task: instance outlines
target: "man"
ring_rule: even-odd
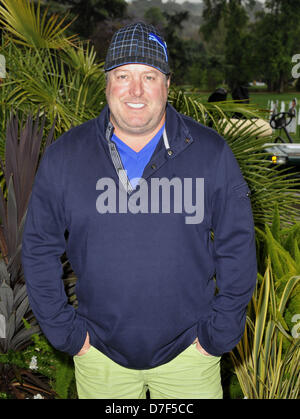
[[[297,131],[297,122],[298,124],[297,117],[297,107],[296,109],[297,104],[297,100],[298,99],[294,98],[291,103],[288,112],[288,116],[289,122],[286,128],[289,133],[296,133]]]
[[[175,111],[167,102],[170,70],[166,43],[153,26],[138,23],[121,28],[114,36],[108,51],[105,66],[107,77],[106,97],[108,105],[97,118],[71,130],[47,148],[39,167],[29,205],[24,234],[22,259],[31,307],[46,336],[55,347],[74,356],[76,380],[79,398],[145,398],[148,389],[152,398],[222,398],[220,375],[220,356],[235,346],[243,334],[246,308],[256,283],[256,260],[253,221],[248,187],[229,147],[216,132]],[[60,258],[65,249],[77,277],[76,293],[78,301],[77,310],[68,304],[61,279],[62,270]],[[64,233],[67,229],[69,233],[67,244]]]

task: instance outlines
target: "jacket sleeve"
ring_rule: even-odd
[[[65,251],[66,245],[64,233],[66,228],[62,182],[61,174],[62,166],[60,165],[61,155],[51,144],[45,152],[39,166],[35,179],[29,203],[26,217],[22,242],[22,263],[29,300],[33,312],[43,332],[53,346],[62,351],[67,352],[71,355],[75,354],[82,348],[86,335],[86,327],[84,319],[80,318],[76,311],[68,302],[62,278],[63,269],[60,258]]]
[[[252,296],[256,284],[257,270],[255,236],[249,188],[243,177],[237,162],[229,146],[224,141],[224,147],[220,157],[211,201],[212,211],[211,227],[214,233],[213,246],[213,256],[215,265],[217,292],[212,303],[211,310],[206,320],[198,322],[198,336],[200,343],[207,352],[213,355],[218,356],[233,349],[240,340],[244,332],[247,306]]]

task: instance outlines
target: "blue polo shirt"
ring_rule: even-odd
[[[150,160],[155,149],[163,133],[165,125],[162,126],[162,127],[152,139],[138,152],[135,151],[114,134],[111,139],[116,145],[125,170],[127,171],[127,175],[133,188],[135,188],[144,171],[144,169]]]

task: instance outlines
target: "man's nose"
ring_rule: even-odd
[[[138,97],[142,96],[143,92],[143,85],[142,80],[138,79],[134,79],[131,81],[130,90],[130,94],[133,96]]]

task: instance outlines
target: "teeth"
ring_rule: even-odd
[[[128,105],[129,106],[133,108],[138,109],[144,107],[144,104],[136,103],[127,103]]]

